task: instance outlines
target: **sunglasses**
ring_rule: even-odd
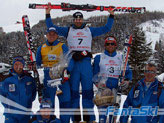
[[[106,43],[105,46],[109,46],[109,45],[113,46],[117,45],[114,43]]]
[[[145,73],[155,74],[157,72],[149,70],[145,70]]]

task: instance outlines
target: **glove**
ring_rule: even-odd
[[[81,52],[75,52],[72,56],[72,57],[75,61],[79,61],[82,60],[84,56],[81,55]]]
[[[123,80],[120,84],[122,92],[123,91],[124,91],[128,88],[129,84],[129,81],[124,80],[124,82]]]
[[[62,80],[63,78],[62,84],[63,84],[67,81],[68,81],[70,77],[70,73],[69,72],[65,67],[62,74]]]

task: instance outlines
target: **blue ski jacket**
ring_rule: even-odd
[[[140,108],[140,114],[142,114],[142,116],[136,116],[134,115],[130,118],[132,118],[131,122],[134,123],[157,123],[159,120],[159,123],[163,123],[164,117],[164,115],[160,115],[156,116],[157,110],[155,110],[155,107],[158,106],[160,107],[158,108],[164,108],[164,92],[163,88],[161,90],[160,96],[159,94],[158,96],[159,90],[159,82],[156,78],[154,82],[152,82],[149,88],[147,88],[144,81],[146,79],[143,79],[138,82],[138,86],[134,86],[129,93],[124,103],[123,108],[126,108],[130,107],[135,108]],[[120,121],[122,123],[127,123],[129,115],[125,116],[121,116]],[[153,109],[148,109],[150,108],[154,108],[154,110],[153,112]],[[147,107],[145,106],[149,106],[150,107]],[[163,86],[161,83],[162,86],[163,87]],[[155,116],[152,116],[153,115]]]
[[[96,55],[94,59],[93,68],[93,76],[99,73],[100,72],[100,68],[99,64],[100,62],[100,58],[101,56],[100,55]],[[109,77],[106,83],[106,86],[111,89],[113,88],[117,88],[118,86],[118,80],[120,79],[114,78]],[[125,75],[125,79],[132,80],[132,72],[128,64],[126,70]],[[117,55],[117,52],[115,52],[110,55],[108,52],[108,51],[105,50],[104,53],[109,56],[114,57]]]
[[[90,31],[91,31],[92,37],[95,37],[106,33],[110,31],[112,27],[112,25],[114,21],[114,17],[115,16],[111,15],[109,17],[106,25],[102,27],[89,27]],[[69,30],[69,27],[59,27],[53,24],[49,13],[48,15],[47,13],[46,18],[46,22],[47,28],[49,28],[53,26],[57,29],[58,35],[62,36],[66,38],[67,38]],[[85,25],[84,23],[81,27],[81,29],[85,27]],[[72,27],[76,29],[76,27],[73,23]]]
[[[23,106],[24,108],[28,108],[30,110],[31,107],[32,109],[32,102],[35,100],[36,96],[36,85],[35,81],[31,76],[30,74],[24,71],[21,75],[19,75],[13,71],[14,72],[10,72],[11,76],[7,78],[1,83],[0,94],[1,95],[6,98],[12,101],[13,101],[18,104],[22,106],[18,107],[14,105],[16,104],[12,104],[11,102],[5,101],[9,104],[6,104],[2,102],[3,106],[5,107],[5,111],[9,111],[6,109],[12,109],[18,111],[22,110],[23,111],[25,110],[20,107]],[[23,114],[21,115],[10,113],[4,113],[5,116],[11,116],[19,119],[20,118],[25,116]],[[2,101],[1,98],[0,100]]]

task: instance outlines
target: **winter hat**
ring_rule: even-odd
[[[106,45],[107,41],[113,41],[117,46],[117,42],[115,37],[113,36],[109,36],[105,38],[105,43]]]
[[[50,99],[49,98],[45,98],[43,99],[42,100],[40,106],[41,110],[43,108],[52,108],[52,104]]]
[[[47,29],[47,33],[48,33],[52,31],[58,34],[58,33],[55,27],[51,27]]]
[[[18,61],[22,63],[24,67],[25,64],[25,61],[23,57],[21,56],[17,56],[13,58],[13,65]]]
[[[83,14],[80,12],[76,12],[73,14],[73,18],[83,18]]]

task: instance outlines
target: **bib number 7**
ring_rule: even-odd
[[[78,41],[79,39],[79,45],[82,43],[83,39],[79,38]]]

